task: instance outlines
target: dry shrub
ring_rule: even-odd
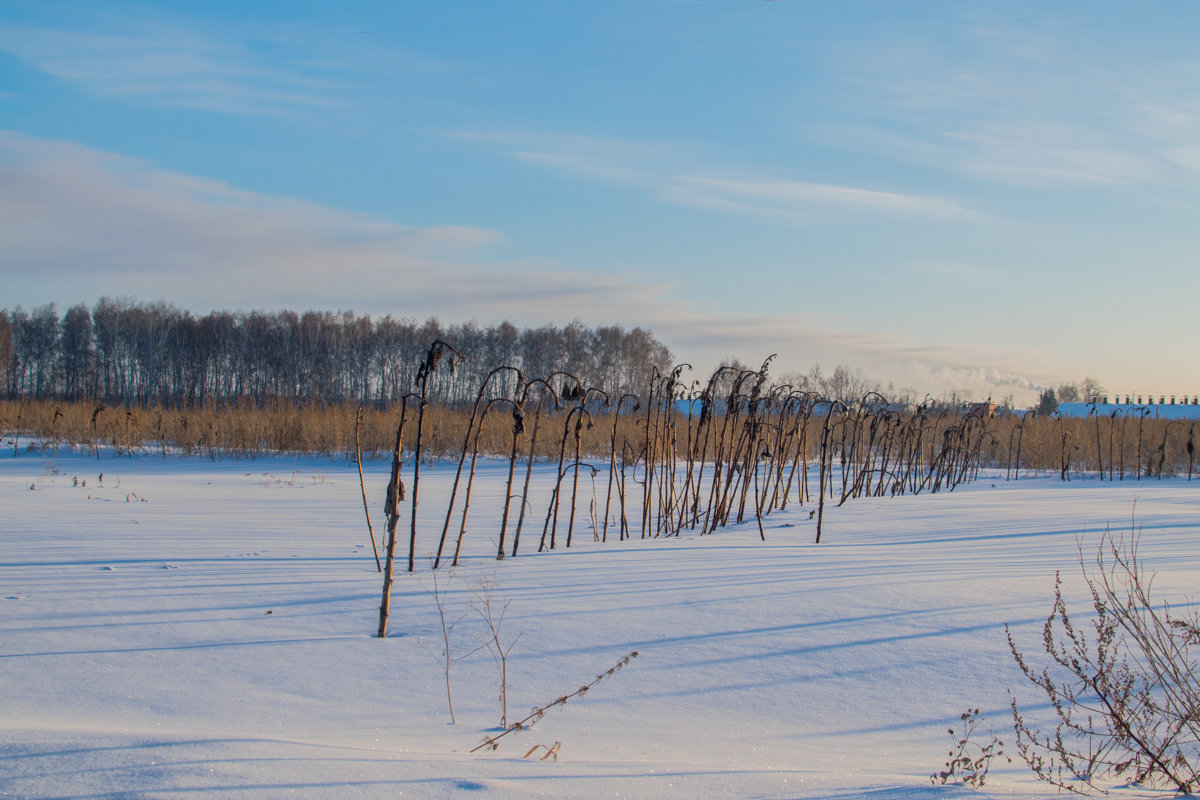
[[[1003,751],[1004,743],[993,732],[986,744],[981,744],[977,737],[980,733],[981,708],[972,708],[960,715],[960,726],[958,732],[952,727],[948,729],[951,745],[944,768],[930,776],[931,784],[937,785],[956,784],[965,784],[976,789],[983,789],[992,761],[997,758],[1006,758]]]
[[[1061,577],[1056,578],[1052,611],[1042,627],[1042,647],[1050,663],[1040,668],[1032,665],[1007,631],[1012,654],[1027,679],[1044,695],[1057,718],[1049,730],[1026,719],[1014,696],[1011,703],[1019,753],[1040,779],[1073,792],[1104,791],[1100,783],[1117,779],[1186,794],[1200,787],[1200,680],[1195,649],[1200,643],[1200,616],[1193,607],[1177,608],[1158,600],[1152,591],[1153,575],[1147,572],[1138,554],[1140,531],[1135,521],[1127,538],[1114,537],[1107,528],[1090,570],[1081,552],[1079,561],[1091,596],[1094,615],[1083,625],[1072,620],[1063,597]]]

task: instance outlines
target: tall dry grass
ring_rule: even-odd
[[[0,400],[0,448],[39,448],[110,449],[120,454],[182,453],[224,459],[250,459],[275,452],[350,457],[356,450],[355,429],[359,405],[300,406],[279,402],[262,408],[247,403],[231,409],[204,408],[195,410],[107,407],[86,403]],[[1195,474],[1200,422],[1125,415],[1066,418],[1002,414],[986,421],[976,466],[1005,469],[1011,479],[1038,472],[1072,479],[1132,480]],[[710,479],[712,464],[743,431],[744,422],[732,417],[721,437],[719,409],[708,413],[657,412],[648,417],[645,402],[625,395],[619,412],[594,402],[579,429],[581,456],[611,469],[615,493],[622,466],[642,457],[647,446],[679,456],[678,465],[664,452],[650,487],[652,491],[665,468],[681,482],[688,467],[683,451],[691,451],[693,483],[704,461]],[[950,409],[885,414],[844,411],[834,414],[829,446],[840,462],[843,446],[848,457],[856,446],[872,460],[864,465],[878,481],[881,456],[893,460],[899,450],[912,450],[919,435],[923,460],[942,445],[946,431],[962,425],[968,414]],[[768,447],[781,448],[785,437],[801,442],[808,458],[819,456],[828,401],[802,419],[794,406],[778,405],[769,424],[758,421]],[[424,459],[459,459],[473,410],[431,406],[427,409],[422,445]],[[361,408],[361,447],[365,459],[384,459],[392,454],[399,406],[391,409]],[[504,409],[487,414],[479,428],[478,452],[491,456],[510,456],[513,448],[513,420]],[[547,401],[535,450],[537,459],[559,459],[563,421],[573,406],[556,409]],[[568,456],[575,451],[572,430]]]

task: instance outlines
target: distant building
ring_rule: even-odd
[[[1103,416],[1110,416],[1119,411],[1121,415],[1136,417],[1145,414],[1148,418],[1163,419],[1189,419],[1200,420],[1200,405],[1194,397],[1192,402],[1188,404],[1186,396],[1182,402],[1175,403],[1159,402],[1142,403],[1138,402],[1110,403],[1106,402],[1094,403],[1059,403],[1058,413],[1065,417],[1086,417],[1095,414]]]
[[[971,403],[968,411],[968,415],[977,417],[985,420],[993,418],[996,414],[998,405],[990,401],[980,402]]]

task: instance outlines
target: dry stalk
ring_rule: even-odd
[[[382,572],[382,567],[380,560],[371,522],[365,488],[365,482],[362,465],[361,428],[364,413],[364,409],[360,406],[356,414],[355,436],[356,448],[356,463],[360,480],[360,486],[365,516],[377,566],[377,571]]]
[[[395,443],[392,453],[391,474],[385,497],[385,515],[387,527],[386,558],[377,638],[386,638],[394,564],[396,541],[396,531],[399,520],[399,503],[405,499],[405,489],[401,474],[402,464],[403,443],[408,401],[411,397],[420,402],[421,398],[414,395],[405,395],[401,404],[401,414],[396,433]]]
[[[411,523],[408,565],[408,571],[413,572],[415,554],[420,471],[425,417],[429,394],[428,385],[430,379],[444,356],[449,352],[450,356],[448,363],[450,371],[453,372],[457,364],[464,360],[463,356],[450,345],[440,340],[435,340],[430,346],[418,371],[416,379],[420,401],[418,412],[417,430],[414,465],[411,513]]]
[[[504,625],[506,613],[511,601],[496,593],[499,588],[494,572],[490,577],[482,577],[475,584],[463,579],[472,596],[471,606],[487,628],[482,640],[482,646],[486,648],[492,656],[498,671],[498,698],[501,709],[501,728],[507,728],[507,665],[512,649],[524,634],[523,630],[511,637],[506,636]]]
[[[451,684],[451,670],[453,665],[463,660],[484,647],[483,643],[466,653],[456,653],[453,646],[452,632],[465,617],[465,612],[452,620],[447,618],[447,588],[439,583],[438,572],[432,569],[431,588],[418,579],[418,583],[432,596],[438,612],[442,640],[440,651],[436,651],[428,646],[426,642],[420,641],[421,646],[432,656],[437,658],[443,669],[445,688],[449,715],[452,725],[456,722],[453,706]]]
[[[509,734],[530,728],[544,717],[547,711],[559,706],[565,705],[570,699],[583,696],[592,688],[605,679],[610,677],[629,664],[631,660],[638,656],[638,651],[632,651],[606,671],[596,676],[593,680],[570,693],[559,697],[543,706],[534,708],[528,716],[505,727],[504,731],[494,736],[486,736],[481,743],[469,752],[473,753],[486,748],[494,751],[498,748],[500,739]]]
[[[550,759],[557,761],[559,751],[561,747],[561,741],[555,741],[553,746],[549,746],[538,744],[531,748],[524,754],[523,758],[527,759],[540,750],[545,750],[545,754],[541,756],[540,761],[544,761]]]

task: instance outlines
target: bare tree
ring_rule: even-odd
[[[1088,403],[1098,403],[1104,395],[1105,389],[1096,378],[1089,377],[1085,377],[1080,384],[1079,390],[1081,395],[1081,401]]]
[[[1057,386],[1056,395],[1060,403],[1077,403],[1083,400],[1079,387],[1072,383],[1067,382]]]
[[[329,311],[214,311],[198,319],[169,303],[142,303],[130,298],[103,297],[90,309],[76,304],[60,320],[52,303],[29,312],[3,310],[1,388],[12,399],[89,399],[114,405],[194,407],[210,403],[223,408],[248,400],[260,406],[279,401],[302,405],[352,403],[379,408],[399,401],[412,385],[426,345],[439,339],[455,341],[467,361],[459,372],[433,375],[427,388],[431,400],[456,406],[469,404],[481,380],[495,367],[508,363],[530,374],[548,375],[568,365],[584,382],[609,393],[642,391],[654,369],[664,370],[670,362],[670,351],[646,329],[588,328],[578,321],[561,328],[550,325],[524,332],[507,322],[486,329],[473,322],[445,327],[434,317],[419,325],[414,322]],[[496,389],[510,397],[519,389],[513,375],[501,375]]]
[[[15,394],[14,388],[10,383],[10,377],[12,373],[12,364],[14,356],[13,327],[12,319],[7,309],[0,309],[0,390],[11,396]]]

